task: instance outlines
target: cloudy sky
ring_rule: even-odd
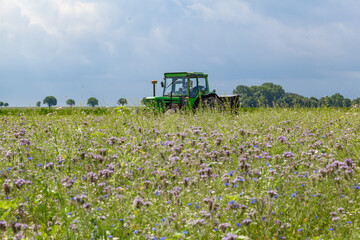
[[[360,2],[356,0],[223,0],[131,0],[0,0],[0,101],[8,102],[12,106],[33,106],[50,94],[58,98],[58,105],[65,105],[66,99],[73,98],[78,105],[85,105],[89,97],[97,97],[102,105],[113,106],[121,96],[134,103],[151,94],[151,79],[161,80],[164,72],[183,71],[201,71],[209,74],[210,87],[220,93],[230,93],[238,85],[259,85],[265,82],[271,82],[282,85],[286,91],[311,96],[320,97],[338,92],[352,99],[360,96]]]

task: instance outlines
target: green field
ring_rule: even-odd
[[[0,236],[4,239],[125,239],[333,239],[360,239],[359,155],[360,151],[360,109],[324,108],[306,109],[274,109],[262,108],[242,110],[236,113],[205,110],[167,114],[148,112],[138,108],[66,108],[57,110],[45,108],[0,109],[0,179],[2,187],[0,198]]]

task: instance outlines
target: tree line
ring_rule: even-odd
[[[43,103],[44,104],[48,106],[49,108],[52,106],[56,106],[57,104],[57,99],[53,96],[48,96],[44,98]],[[99,100],[94,97],[90,97],[87,102],[87,105],[93,107],[98,106],[99,104]],[[128,104],[127,100],[124,98],[120,98],[117,102],[118,105],[122,105],[123,106]],[[71,107],[75,106],[76,104],[75,100],[71,99],[67,99],[66,104],[70,106]],[[37,108],[41,106],[41,101],[38,101],[36,104]]]
[[[0,102],[0,107],[8,107],[9,105],[6,101],[5,103],[1,101]]]
[[[240,103],[241,107],[347,107],[356,106],[360,105],[360,98],[352,99],[346,98],[339,93],[336,93],[331,96],[326,96],[319,99],[312,97],[309,98],[295,93],[284,92],[286,91],[279,85],[271,83],[265,83],[260,86],[252,86],[238,85],[233,91],[234,94],[240,95]]]

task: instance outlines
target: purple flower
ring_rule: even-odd
[[[0,221],[0,230],[5,231],[7,226],[6,222],[4,221]]]
[[[83,208],[89,209],[91,206],[91,204],[89,203],[84,203],[83,206]]]
[[[223,232],[227,231],[225,230],[230,227],[230,224],[228,223],[221,223],[219,226],[219,227]]]
[[[23,179],[14,179],[14,183],[17,188],[19,189],[27,182]]]
[[[288,158],[290,158],[294,156],[292,152],[284,152],[283,155],[283,157]]]
[[[136,208],[140,208],[143,204],[144,205],[143,199],[141,198],[135,198],[134,201],[134,205]]]
[[[337,212],[330,212],[331,217],[332,216],[336,216],[337,214]]]
[[[234,234],[230,233],[228,234],[226,235],[228,236],[223,237],[222,240],[236,240],[238,236]]]
[[[336,210],[340,213],[344,213],[345,212],[344,208],[341,207]]]
[[[277,192],[273,190],[269,190],[268,193],[270,197],[273,197],[277,195]]]
[[[242,222],[243,225],[248,226],[250,223],[251,225],[252,220],[250,219],[244,219]]]

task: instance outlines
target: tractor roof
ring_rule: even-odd
[[[164,76],[167,77],[207,77],[208,75],[209,74],[205,74],[202,72],[172,72],[170,73],[164,73]]]

